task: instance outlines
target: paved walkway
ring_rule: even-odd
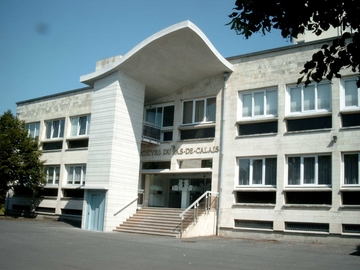
[[[65,223],[48,220],[0,219],[0,269],[95,269],[153,270],[194,269],[200,270],[225,269],[330,269],[360,269],[360,250],[356,250],[356,246],[344,245],[303,244],[297,243],[256,241],[240,239],[231,239],[215,237],[210,237],[187,239],[181,239],[121,233],[105,233],[82,230]]]

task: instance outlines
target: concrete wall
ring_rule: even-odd
[[[104,231],[109,231],[113,229],[136,211],[136,202],[127,208],[119,213],[117,212],[137,198],[138,183],[140,159],[140,150],[142,126],[144,94],[145,86],[133,80],[122,73],[117,72],[95,82],[94,89],[94,95],[92,113],[92,128],[90,136],[90,140],[88,158],[88,165],[86,189],[108,189],[105,205]]]
[[[343,175],[341,159],[341,153],[348,151],[360,151],[359,137],[360,129],[342,129],[340,114],[340,79],[333,79],[331,86],[332,98],[332,128],[328,130],[290,133],[286,131],[286,121],[289,117],[286,111],[287,105],[287,87],[296,83],[305,62],[320,48],[321,44],[289,47],[285,50],[276,50],[230,59],[235,69],[228,81],[226,95],[227,106],[226,115],[224,173],[221,196],[221,218],[220,225],[226,235],[229,235],[234,226],[234,219],[274,221],[274,231],[285,231],[284,222],[291,221],[317,223],[330,223],[330,234],[341,234],[341,224],[360,224],[360,214],[357,209],[341,206],[341,191],[345,189],[342,183]],[[313,188],[299,187],[299,190],[332,190],[332,203],[331,207],[307,206],[300,206],[288,207],[285,203],[285,192],[291,189],[287,184],[287,176],[286,155],[316,154],[325,153],[332,155],[332,186],[328,188]],[[237,158],[242,157],[263,157],[266,156],[277,156],[277,178],[276,193],[276,204],[272,206],[267,205],[235,204],[235,191],[251,190],[256,191],[266,190],[266,188],[256,187],[235,187],[238,175]],[[259,135],[237,136],[237,121],[241,120],[238,115],[239,111],[239,95],[242,91],[262,89],[263,88],[274,88],[278,90],[278,133],[274,135]],[[342,75],[353,75],[350,71],[345,70]],[[331,142],[336,134],[338,138],[336,143]],[[358,186],[352,190],[359,190]],[[239,235],[238,229],[235,235]]]

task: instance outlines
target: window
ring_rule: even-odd
[[[252,92],[240,93],[241,109],[241,118],[257,117],[272,116],[277,116],[278,105],[277,101],[278,99],[277,94],[277,90],[269,89],[271,90],[266,90],[256,91]]]
[[[247,190],[243,191],[236,191],[234,192],[235,196],[235,202],[241,204],[267,204],[271,205],[272,204],[276,204],[276,191],[260,191]]]
[[[184,130],[181,130],[180,139],[183,140],[199,139],[210,138],[214,138],[215,136],[215,127],[211,127],[209,128],[200,128]]]
[[[26,124],[26,128],[28,131],[30,137],[33,138],[39,137],[39,135],[40,123],[38,122],[34,123],[32,123]]]
[[[86,166],[84,165],[70,165],[68,166],[67,167],[68,176],[67,180],[67,184],[76,185],[84,185],[85,183],[86,170]]]
[[[212,168],[212,159],[188,159],[186,160],[179,160],[179,168],[182,169],[200,168]]]
[[[47,139],[62,138],[64,134],[64,126],[65,120],[63,119],[59,119],[61,120],[57,120],[47,121],[46,124],[46,137]]]
[[[59,184],[60,172],[60,166],[46,166],[46,183],[50,185],[52,185]]]
[[[172,141],[173,129],[174,109],[174,105],[167,106],[151,106],[145,109],[144,123],[143,136],[160,141]]]
[[[290,113],[301,113],[310,112],[327,111],[331,111],[331,97],[330,84],[313,84],[306,87],[302,86],[290,87],[288,91],[289,91],[290,101]]]
[[[238,130],[239,136],[249,135],[262,134],[276,134],[278,131],[278,122],[276,121],[273,121],[269,122],[263,122],[257,123],[259,122],[253,123],[239,123],[238,128],[239,126]]]
[[[72,117],[71,120],[71,132],[70,136],[78,136],[87,135],[89,134],[90,124],[90,115],[86,115],[88,116],[82,116]]]
[[[239,178],[238,185],[272,185],[276,185],[276,158],[242,158],[238,160],[239,164]]]
[[[332,117],[330,116],[324,116],[322,117],[313,117],[309,118],[293,119],[287,119],[287,131],[289,132],[298,131],[315,130],[328,129],[332,127]]]
[[[313,156],[298,156],[288,157],[287,161],[288,163],[288,185],[331,185],[331,155],[315,155]]]
[[[360,162],[359,155],[358,153],[355,153],[351,154],[344,154],[343,158],[344,168],[344,185],[359,185],[359,166]]]
[[[216,112],[216,98],[208,98],[204,99],[201,99],[188,101],[184,101],[183,104],[183,115],[182,124],[193,124],[211,122],[215,122]]]
[[[348,108],[352,108],[350,107],[356,108],[360,107],[359,100],[359,89],[356,84],[357,80],[356,78],[351,78],[342,81],[343,94],[343,98],[342,103],[343,103],[343,107]]]

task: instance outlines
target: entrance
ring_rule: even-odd
[[[179,174],[175,179],[174,175],[162,174],[164,175],[150,175],[149,189],[148,206],[153,207],[185,208],[186,208],[199,198],[203,193],[207,191],[211,191],[211,174],[203,175],[205,174]]]
[[[87,202],[88,202],[87,207],[87,214],[86,229],[90,230],[101,231],[103,230],[104,217],[105,199],[105,192],[99,191],[93,192],[95,191],[88,191]]]

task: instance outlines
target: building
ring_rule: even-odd
[[[360,115],[359,90],[356,86],[354,73],[344,70],[342,78],[305,87],[296,83],[305,61],[323,45],[317,41],[227,58],[221,56],[202,32],[192,22],[186,21],[160,31],[142,42],[127,54],[99,61],[94,72],[79,78],[88,87],[17,103],[17,115],[27,123],[31,135],[40,137],[47,167],[47,184],[40,200],[33,206],[36,213],[81,219],[83,229],[111,231],[129,218],[141,207],[176,208],[185,209],[207,191],[219,197],[218,208],[210,231],[226,236],[264,238],[310,236],[314,239],[328,237],[355,238],[360,236],[360,184],[359,180],[360,152]],[[31,207],[22,196],[10,197],[9,209],[25,210]]]

